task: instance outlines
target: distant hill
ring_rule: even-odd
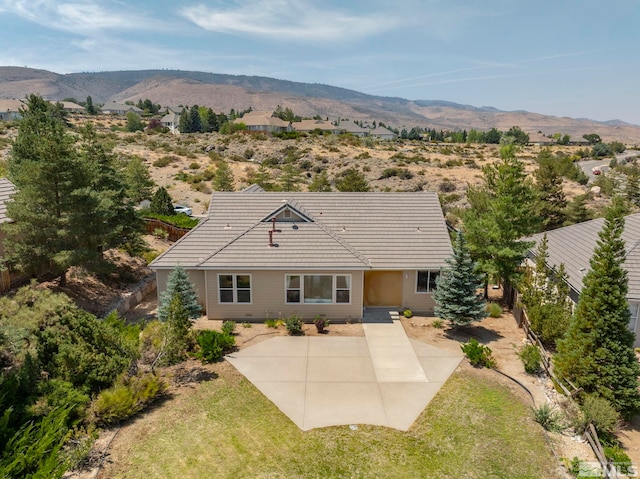
[[[43,70],[15,67],[0,67],[0,98],[21,98],[30,93],[37,93],[49,99],[61,99],[71,97],[82,100],[91,95],[95,104],[111,101],[136,101],[147,98],[163,105],[199,105],[211,107],[215,111],[241,110],[250,107],[256,110],[274,110],[277,105],[291,108],[297,115],[336,118],[379,120],[398,128],[417,126],[440,129],[489,129],[493,127],[504,130],[516,125],[528,132],[561,133],[579,137],[586,133],[597,133],[606,140],[618,140],[630,143],[640,143],[640,127],[618,120],[603,122],[545,115],[523,111],[502,111],[489,106],[478,107],[439,100],[409,100],[401,98],[376,96],[330,85],[302,83],[265,77],[173,70],[152,70],[59,74]]]

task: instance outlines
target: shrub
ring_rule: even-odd
[[[277,328],[285,323],[284,322],[284,321],[280,319],[268,319],[264,321],[266,322],[265,323],[268,328]]]
[[[585,431],[589,423],[593,423],[598,433],[607,435],[613,433],[617,430],[619,422],[619,414],[607,399],[593,395],[586,395],[581,406],[581,413],[576,422],[575,427],[577,431],[581,433]]]
[[[224,321],[222,324],[222,331],[223,333],[228,335],[232,335],[235,329],[236,325],[237,324],[233,321]]]
[[[496,366],[495,361],[492,357],[491,353],[492,353],[491,349],[487,346],[480,344],[474,337],[466,343],[460,346],[463,352],[473,366],[486,367],[492,368]]]
[[[303,323],[300,317],[295,314],[285,319],[285,326],[290,335],[303,335]]]
[[[502,307],[497,303],[493,303],[493,302],[487,304],[486,309],[488,316],[489,316],[493,318],[499,318],[502,314]]]
[[[179,159],[175,156],[171,155],[166,155],[157,159],[153,162],[153,166],[158,167],[164,167],[178,160]]]
[[[252,326],[252,324],[248,322],[243,322],[242,325],[243,328],[251,328]]]
[[[212,362],[220,359],[226,350],[230,350],[235,344],[235,338],[229,334],[211,330],[203,330],[198,333],[196,340],[199,346],[199,351],[196,352],[196,357],[204,363],[208,362]]]
[[[632,461],[622,448],[616,445],[617,446],[604,447],[604,452],[606,457],[608,461],[612,462],[623,474],[629,474],[633,472]]]
[[[525,369],[525,372],[529,374],[538,374],[541,370],[541,362],[542,358],[538,347],[532,344],[527,344],[520,350],[518,354],[522,361]]]
[[[147,373],[136,376],[123,376],[118,379],[115,385],[100,392],[92,406],[91,411],[97,423],[107,425],[114,424],[130,417],[141,411],[166,391],[167,385],[163,379],[154,374]]]
[[[553,432],[557,432],[562,430],[561,419],[559,414],[549,406],[550,405],[546,403],[541,406],[537,408],[532,408],[534,416],[534,420],[539,424],[546,430]]]
[[[163,239],[167,239],[169,235],[169,233],[163,229],[161,228],[154,228],[152,235],[158,238]]]
[[[403,314],[404,317],[407,318],[411,318],[413,317],[413,313],[410,309],[406,308],[408,309],[404,309]]]
[[[200,168],[200,164],[197,162],[192,162],[191,164],[190,162],[189,168],[192,170],[198,170]]]
[[[443,320],[439,318],[432,320],[432,327],[436,328],[437,329],[442,329],[444,324]]]
[[[161,252],[156,250],[148,250],[143,252],[142,252],[141,256],[147,264],[149,264],[156,258],[161,254]],[[154,236],[155,234],[155,229],[154,231]]]
[[[329,321],[324,317],[320,315],[319,315],[315,317],[314,323],[315,325],[318,333],[322,333],[324,332],[324,328],[327,326]]]

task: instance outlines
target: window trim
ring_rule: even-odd
[[[415,285],[415,294],[433,294],[435,288],[430,290],[431,278],[431,274],[434,273],[436,274],[436,278],[441,274],[442,270],[416,270]],[[427,280],[426,284],[427,288],[425,291],[419,291],[418,286],[419,275],[422,271],[427,273]],[[435,285],[435,278],[434,283]]]
[[[634,332],[635,334],[638,322],[638,321],[640,314],[640,303],[631,303],[630,308],[630,313],[631,313],[628,327],[630,331]],[[635,310],[635,315],[634,313]]]
[[[351,273],[284,273],[284,301],[286,305],[296,305],[300,306],[305,305],[315,306],[322,305],[352,305],[353,289],[353,281]],[[304,301],[304,282],[305,276],[328,276],[332,278],[332,295],[331,302],[320,302],[316,303]],[[288,278],[293,277],[294,276],[300,276],[300,288],[288,288]],[[349,302],[337,302],[337,290],[343,291],[349,291]],[[288,302],[288,290],[294,290],[299,291],[300,302]],[[348,288],[341,288],[337,288],[337,277],[340,276],[347,277]]]
[[[218,305],[229,305],[233,304],[242,305],[251,305],[253,301],[253,282],[251,273],[217,273]],[[237,288],[237,276],[249,276],[249,288]],[[232,288],[221,288],[220,283],[220,276],[232,276]],[[250,302],[238,302],[238,291],[249,291]],[[233,301],[229,302],[223,302],[221,296],[221,291],[227,291],[232,290]]]

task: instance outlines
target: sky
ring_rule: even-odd
[[[261,76],[301,82],[329,84],[375,95],[450,102],[604,121],[618,119],[640,125],[640,0],[283,0],[0,0],[0,65],[39,68],[61,73],[151,69],[174,69]]]

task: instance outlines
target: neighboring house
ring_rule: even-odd
[[[107,103],[101,107],[101,112],[104,114],[121,115],[125,115],[129,112],[133,112],[139,115],[143,114],[143,110],[133,105],[122,104],[120,103],[113,102]]]
[[[246,125],[249,131],[258,131],[275,133],[280,132],[291,131],[292,129],[291,122],[288,122],[276,117],[272,117],[272,113],[266,112],[253,111],[245,114],[242,118],[238,118],[233,121],[234,124],[239,124],[241,123]]]
[[[53,103],[60,103],[65,111],[73,113],[81,113],[85,112],[85,108],[82,106],[74,102],[66,101],[50,101]]]
[[[179,116],[181,115],[184,110],[184,107],[182,106],[168,106],[164,108],[167,114],[173,113]]]
[[[591,142],[581,137],[577,137],[579,138],[570,138],[568,145],[573,146],[589,146]]]
[[[185,267],[195,287],[207,317],[211,319],[259,320],[297,315],[308,321],[320,314],[335,320],[361,319],[365,308],[383,307],[408,308],[414,311],[431,314],[434,308],[433,291],[436,279],[452,251],[447,229],[437,194],[432,192],[400,193],[355,193],[267,192],[254,185],[241,192],[214,192],[206,219],[151,264],[157,275],[159,294],[165,290],[169,273],[177,264]]]
[[[299,122],[292,122],[291,124],[292,128],[296,131],[303,132],[311,132],[317,130],[324,132],[329,132],[335,134],[340,134],[340,128],[332,124],[331,122],[323,120],[302,120]]]
[[[8,121],[18,119],[21,117],[20,109],[26,106],[21,100],[9,99],[0,99],[0,121]]]
[[[568,276],[568,282],[570,289],[570,299],[577,304],[583,285],[583,279],[590,267],[589,263],[592,256],[598,240],[598,235],[604,224],[604,217],[589,221],[557,229],[547,232],[549,257],[548,266],[556,268],[563,262]],[[631,319],[629,327],[636,335],[635,347],[640,346],[640,331],[638,318],[640,303],[640,213],[630,215],[625,217],[625,228],[622,236],[626,245],[626,256],[623,266],[628,275],[629,288],[627,298],[629,302],[631,314]],[[542,239],[543,234],[537,234],[529,239],[537,242]],[[536,245],[529,252],[530,259],[534,261]]]
[[[169,112],[164,116],[160,120],[162,126],[169,129],[171,133],[175,134],[179,133],[179,129],[180,115],[174,112]]]
[[[363,128],[351,121],[341,121],[338,126],[341,132],[348,133],[358,137],[363,137],[369,135],[369,128]]]
[[[535,133],[529,133],[529,144],[531,145],[544,146],[548,146],[555,145],[556,141],[552,138],[550,138],[541,133],[537,132]]]
[[[397,135],[391,131],[385,128],[379,126],[374,129],[370,130],[369,135],[383,140],[392,140],[398,137],[397,136]]]

